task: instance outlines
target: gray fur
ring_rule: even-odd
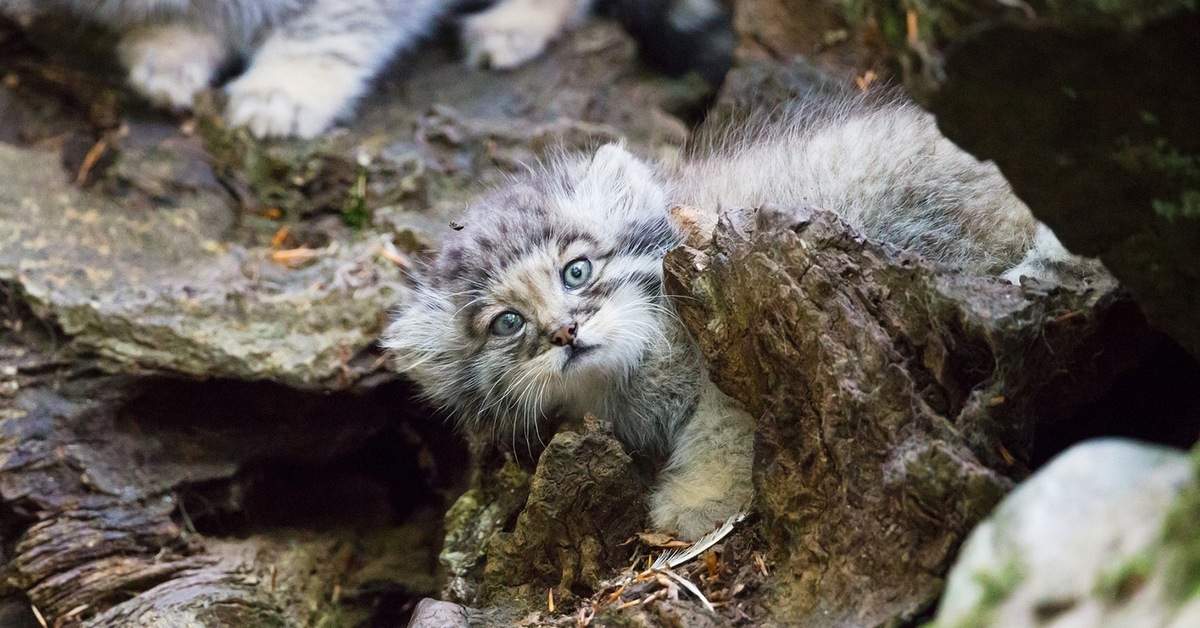
[[[121,32],[120,54],[133,86],[157,104],[180,109],[190,108],[197,93],[210,85],[220,67],[234,53],[251,53],[248,69],[225,88],[229,96],[227,119],[233,125],[246,125],[258,135],[314,137],[350,113],[374,77],[392,56],[432,32],[439,18],[458,4],[461,0],[0,0],[0,11],[24,21],[48,11],[66,11],[100,22]],[[491,56],[498,67],[512,67],[536,55],[590,3],[584,0],[501,0],[496,6],[466,21],[464,36],[472,57]]]
[[[618,436],[636,450],[663,455],[678,425],[690,414],[699,397],[699,357],[674,318],[661,287],[661,257],[680,240],[665,211],[665,197],[651,179],[650,169],[616,146],[603,148],[591,159],[574,156],[473,206],[462,219],[463,229],[450,233],[413,301],[390,327],[385,343],[397,352],[403,368],[424,385],[426,393],[468,427],[497,426],[503,431],[530,430],[547,417],[561,413],[579,416],[588,411],[613,421]],[[575,349],[553,347],[548,338],[552,327],[565,317],[578,321],[580,344],[603,344],[598,355],[584,357],[579,364],[565,363]],[[564,264],[583,255],[595,265],[591,282],[577,291],[564,289],[560,275]],[[488,332],[491,321],[505,310],[515,310],[528,320],[521,333],[502,339]],[[669,364],[683,365],[678,378]]]
[[[931,259],[976,274],[1004,274],[1010,281],[1057,266],[1089,267],[1089,263],[1070,255],[1015,197],[996,168],[965,154],[939,134],[929,115],[907,104],[838,100],[788,113],[783,120],[730,134],[718,147],[671,167],[652,167],[615,144],[602,147],[592,155],[562,158],[470,208],[428,270],[411,303],[403,307],[385,335],[384,344],[395,353],[398,366],[421,385],[427,396],[468,427],[487,427],[517,436],[550,417],[575,418],[588,411],[613,422],[617,435],[633,450],[668,460],[650,503],[653,524],[694,539],[746,506],[750,497],[754,420],[706,379],[697,349],[674,314],[662,290],[662,256],[680,240],[669,219],[669,208],[683,203],[712,213],[727,207],[814,205],[836,212],[871,236],[915,249]],[[578,340],[594,348],[579,366],[568,362],[574,348],[552,344],[551,335],[563,320],[578,322]],[[582,256],[597,264],[591,282],[575,290],[565,287],[564,267]],[[489,332],[489,323],[506,310],[518,312],[530,322],[518,335],[503,338]]]

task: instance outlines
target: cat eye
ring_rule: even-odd
[[[506,311],[496,316],[492,321],[490,325],[490,330],[492,334],[499,336],[510,336],[516,333],[523,327],[525,320],[520,314],[512,311]]]
[[[586,283],[591,276],[592,272],[592,264],[587,258],[579,258],[567,264],[562,271],[562,278],[564,283],[567,288],[576,288]]]

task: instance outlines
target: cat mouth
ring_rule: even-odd
[[[584,345],[576,343],[563,348],[568,352],[567,358],[562,366],[564,370],[569,367],[578,364],[581,360],[585,360],[586,356],[593,355],[598,348],[599,350],[599,345]]]

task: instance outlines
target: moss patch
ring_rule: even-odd
[[[1166,519],[1163,532],[1163,548],[1169,557],[1167,577],[1168,592],[1179,602],[1184,602],[1200,594],[1200,447],[1192,452],[1193,475],[1192,481],[1181,493],[1176,503]]]

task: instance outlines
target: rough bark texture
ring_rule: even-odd
[[[537,470],[530,480],[528,499],[511,532],[501,531],[489,539],[481,589],[477,603],[519,599],[543,601],[551,588],[560,604],[569,605],[575,595],[589,596],[600,589],[600,582],[628,565],[628,552],[623,545],[643,528],[643,483],[630,458],[608,430],[593,424],[586,433],[563,432],[555,436],[541,455]]]
[[[981,158],[994,160],[1020,195],[1069,248],[1079,253],[1101,257],[1113,274],[1133,293],[1151,320],[1196,356],[1200,356],[1200,322],[1195,305],[1200,298],[1200,129],[1195,123],[1200,101],[1200,17],[1194,2],[1050,2],[1001,3],[984,0],[943,5],[939,3],[911,5],[911,19],[893,2],[847,2],[886,25],[887,42],[905,69],[905,82],[938,117],[939,125],[952,140]]]
[[[971,278],[935,270],[910,255],[863,240],[831,213],[808,208],[792,210],[730,210],[723,214],[710,239],[670,253],[666,267],[675,291],[689,297],[679,301],[680,312],[707,356],[714,381],[760,419],[755,462],[756,506],[762,517],[761,532],[774,560],[767,618],[784,625],[886,625],[911,622],[934,603],[959,542],[1024,472],[1037,423],[1063,419],[1138,354],[1138,314],[1113,281],[1105,276],[1077,289],[1010,286],[994,278]]]

